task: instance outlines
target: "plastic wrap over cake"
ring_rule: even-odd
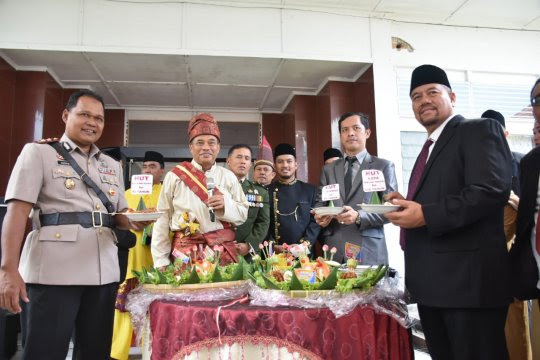
[[[352,311],[355,307],[364,305],[372,307],[376,312],[388,315],[395,319],[403,326],[407,328],[413,326],[414,320],[408,316],[407,305],[402,285],[397,277],[393,278],[385,277],[375,286],[369,290],[361,291],[360,290],[342,293],[335,290],[311,291],[288,291],[264,289],[253,283],[249,284],[250,305],[274,307],[279,306],[286,306],[302,308],[320,308],[325,307],[330,309],[337,318],[346,315]]]

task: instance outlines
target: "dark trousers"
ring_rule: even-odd
[[[429,352],[433,360],[508,360],[508,353],[506,345],[504,328],[508,307],[492,308],[478,308],[466,309],[438,308],[418,305],[419,314]]]
[[[115,300],[118,284],[114,283],[100,286],[63,286],[32,284],[27,284],[26,286],[30,302],[23,305],[22,317],[21,321],[25,334],[25,341],[23,353],[23,359],[32,360],[36,359],[45,360],[64,360],[67,355],[70,339],[74,334],[74,342],[73,359],[86,359],[90,360],[109,359],[112,339]]]

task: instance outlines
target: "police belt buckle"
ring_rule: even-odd
[[[99,211],[92,211],[92,225],[94,228],[98,228],[103,226],[103,222],[102,213]],[[96,224],[96,218],[95,214],[99,214],[98,216],[99,222],[100,223]]]

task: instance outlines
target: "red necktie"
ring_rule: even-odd
[[[425,167],[429,154],[429,148],[434,143],[432,139],[428,138],[424,144],[419,154],[413,169],[410,176],[407,196],[407,200],[411,200],[413,197],[416,191],[424,171]],[[400,231],[400,247],[404,250],[406,240],[405,229],[401,228]]]
[[[540,253],[540,210],[539,210],[537,219],[536,230],[536,250],[539,255]]]

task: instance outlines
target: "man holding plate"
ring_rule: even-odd
[[[397,191],[397,183],[393,163],[369,154],[366,149],[366,141],[371,135],[368,117],[362,113],[351,112],[342,115],[338,122],[341,145],[345,152],[345,157],[323,167],[320,180],[321,193],[324,197],[324,189],[326,185],[339,184],[339,198],[332,200],[333,206],[342,207],[342,211],[335,216],[323,211],[315,211],[315,220],[323,229],[321,238],[328,246],[338,248],[334,259],[339,262],[345,262],[348,257],[358,259],[360,263],[369,265],[388,264],[388,256],[383,225],[389,221],[382,215],[370,213],[353,208],[356,204],[365,203],[381,203],[382,195],[390,192]],[[325,206],[329,203],[322,197],[317,203],[317,207]]]
[[[131,290],[138,286],[138,281],[132,271],[142,271],[142,268],[149,269],[153,264],[150,248],[152,231],[152,224],[143,229],[133,232],[136,236],[136,242],[135,246],[129,249],[127,268],[125,281],[120,284],[115,306],[116,307],[114,321],[113,339],[111,353],[111,358],[123,360],[128,358],[130,346],[132,341],[133,330],[130,313],[125,309],[125,303],[128,295]],[[139,210],[157,208],[157,204],[162,185],[161,180],[164,173],[164,158],[161,153],[154,151],[146,151],[144,155],[142,173],[141,175],[135,175],[132,177],[132,188],[126,191],[125,195],[129,208]],[[141,186],[133,186],[137,182],[137,178],[142,178],[147,181]]]
[[[170,264],[172,259],[191,253],[199,257],[206,246],[220,245],[225,247],[220,257],[222,264],[236,261],[237,253],[235,243],[235,234],[232,228],[246,222],[249,205],[237,177],[229,170],[216,164],[216,159],[220,150],[220,131],[216,121],[212,115],[203,113],[193,116],[188,125],[189,147],[193,157],[192,162],[182,162],[166,174],[158,203],[158,211],[165,212],[154,225],[152,237],[152,254],[155,267],[161,268]],[[175,232],[172,242],[169,236],[170,231]]]
[[[433,65],[421,65],[412,72],[410,91],[413,111],[417,120],[427,130],[427,138],[412,170],[406,200],[398,193],[390,194],[388,198],[404,209],[384,214],[392,223],[402,228],[401,244],[405,255],[405,283],[412,297],[416,301],[429,352],[434,359],[487,360],[508,359],[504,329],[508,305],[510,301],[508,255],[503,225],[503,211],[510,194],[512,174],[512,156],[500,124],[492,119],[466,119],[454,113],[456,98],[445,71]]]
[[[118,162],[101,152],[95,144],[101,137],[105,124],[105,114],[103,98],[90,90],[79,90],[71,95],[62,114],[65,132],[61,139],[49,139],[36,143],[26,144],[18,158],[10,178],[5,197],[8,207],[2,230],[2,262],[0,270],[0,307],[16,313],[22,312],[22,326],[26,334],[23,359],[65,359],[68,352],[70,340],[74,334],[73,358],[92,359],[108,359],[110,353],[115,299],[119,278],[119,267],[113,227],[139,230],[150,223],[132,222],[118,213],[127,209],[121,168]],[[20,251],[29,214],[31,216],[34,230],[28,234],[21,255]]]

